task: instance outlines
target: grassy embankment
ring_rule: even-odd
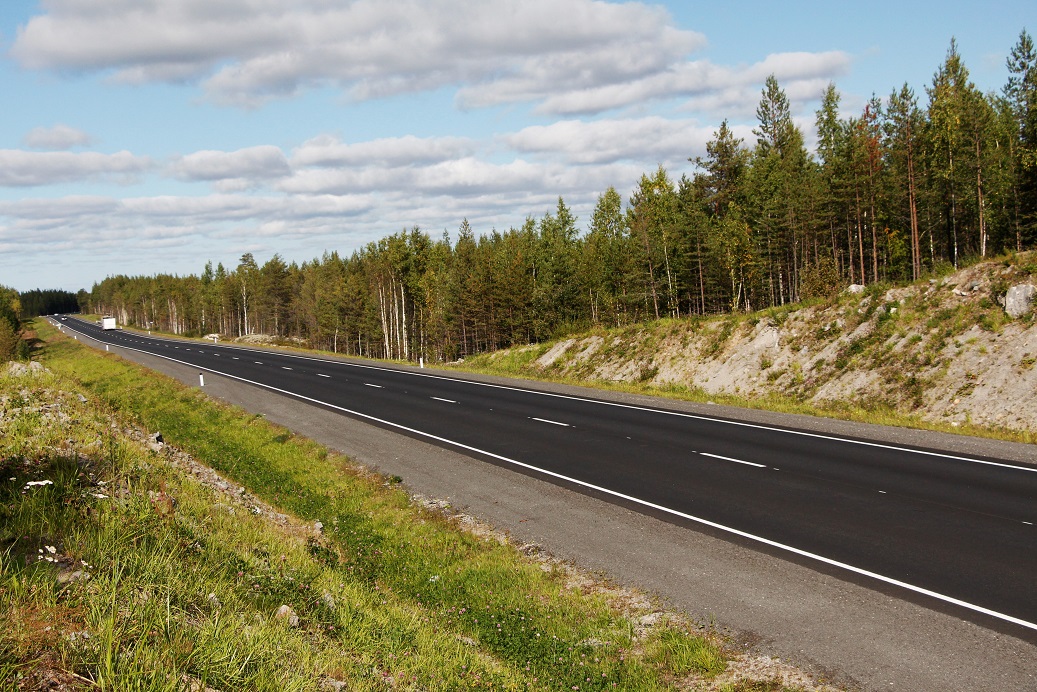
[[[691,683],[730,690],[779,690],[777,681],[715,683],[728,661],[718,640],[675,621],[644,629],[607,590],[583,594],[571,585],[566,570],[525,559],[514,547],[463,531],[446,515],[413,506],[406,494],[381,478],[361,473],[321,446],[110,355],[95,353],[39,324],[47,343],[39,359],[52,371],[0,378],[0,682],[28,687],[50,680],[102,689],[384,689],[447,690],[476,689],[655,690]],[[142,429],[155,431],[234,483],[204,482],[205,474],[169,448],[150,449]]]

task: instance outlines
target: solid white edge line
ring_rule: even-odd
[[[1037,466],[1023,466],[1007,463],[984,460],[927,450],[913,449],[899,446],[840,437],[740,421],[734,421],[715,417],[577,396],[490,383],[400,369],[393,369],[364,364],[289,353],[254,350],[242,347],[217,344],[219,348],[242,351],[249,353],[273,353],[285,357],[329,364],[388,372],[490,388],[500,389],[588,403],[673,416],[788,434],[908,453],[1005,468],[1020,471],[1037,473]]]
[[[719,455],[704,452],[700,452],[699,455],[723,460],[765,469],[767,465]]]
[[[206,367],[126,346],[127,349],[207,371],[323,406],[473,452],[605,494],[751,540],[885,583],[1033,630],[1037,631],[1037,624],[892,578],[765,538],[657,504],[515,460],[468,445],[309,397]]]

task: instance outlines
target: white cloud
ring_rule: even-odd
[[[0,150],[0,187],[30,187],[75,182],[104,180],[126,184],[134,181],[152,166],[149,158],[136,156],[126,151],[109,154],[90,152],[75,153],[69,152],[31,152],[20,150]]]
[[[93,143],[93,138],[84,131],[61,124],[49,128],[41,127],[35,128],[25,135],[24,142],[29,148],[43,150],[67,150],[77,146],[85,146]]]
[[[652,116],[643,118],[593,121],[564,120],[545,126],[531,126],[513,134],[501,137],[502,142],[520,152],[534,153],[563,160],[573,164],[600,164],[620,161],[657,162],[683,162],[704,152],[706,142],[711,139],[716,128],[699,126],[694,120],[676,120]]]
[[[740,111],[759,101],[759,87],[772,73],[790,96],[817,98],[827,83],[848,69],[850,62],[849,56],[843,52],[832,51],[824,53],[796,53],[774,54],[751,66],[734,68],[715,65],[707,61],[683,62],[638,79],[615,84],[605,84],[582,89],[574,89],[547,96],[538,108],[539,112],[547,114],[570,114],[595,113],[632,104],[639,104],[659,99],[683,97],[691,98],[699,108],[706,106],[741,106]],[[799,87],[805,82],[812,86],[808,91]]]
[[[168,174],[182,181],[211,181],[219,192],[239,192],[255,188],[265,182],[289,175],[291,171],[288,161],[280,148],[272,145],[261,145],[230,152],[206,150],[175,158],[166,169]]]
[[[420,164],[447,160],[470,154],[475,150],[475,143],[467,138],[451,137],[420,138],[410,135],[400,137],[379,139],[351,144],[343,143],[339,138],[328,135],[322,135],[305,142],[292,153],[291,161],[294,166],[305,167],[368,166],[375,164],[396,166]]]
[[[77,0],[52,0],[19,31],[11,53],[24,67],[35,69],[110,72],[116,80],[134,83],[200,81],[211,98],[219,102],[253,106],[271,98],[290,96],[302,89],[331,85],[360,100],[464,84],[457,101],[466,107],[539,100],[562,89],[580,90],[622,84],[670,69],[706,42],[702,34],[676,28],[665,9],[637,3],[609,3],[592,0],[505,0],[489,3],[467,0],[410,0],[393,3],[365,0],[344,4],[313,0],[285,3],[272,0],[151,0],[90,3]]]

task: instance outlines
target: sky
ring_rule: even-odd
[[[477,233],[506,230],[553,211],[561,196],[585,230],[598,197],[611,185],[627,198],[641,176],[664,166],[673,180],[689,174],[723,119],[750,145],[763,83],[772,73],[789,97],[794,117],[812,145],[814,113],[827,83],[837,85],[844,117],[858,115],[869,98],[909,84],[925,106],[926,90],[954,38],[974,83],[983,91],[1000,91],[1008,78],[1004,60],[1023,30],[1037,31],[1032,1],[867,2],[605,2],[590,0],[93,0],[3,0],[0,9],[0,284],[24,291],[36,288],[86,290],[109,275],[200,274],[208,260],[233,269],[247,251],[261,264],[276,253],[289,262],[306,262],[334,250],[345,256],[382,237],[416,226],[436,237],[455,234],[465,217]]]

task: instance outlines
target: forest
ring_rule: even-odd
[[[487,350],[534,342],[595,325],[615,326],[662,318],[750,311],[832,294],[851,284],[910,281],[959,263],[1037,246],[1037,52],[1025,29],[1006,59],[1008,77],[1000,93],[983,93],[973,84],[954,41],[922,95],[905,84],[882,98],[873,96],[858,115],[842,114],[838,89],[830,83],[816,114],[817,151],[807,151],[803,132],[795,125],[787,96],[773,75],[762,88],[753,143],[735,137],[726,120],[720,124],[691,175],[675,180],[662,168],[643,174],[626,202],[613,186],[600,194],[584,233],[561,197],[555,210],[509,230],[478,233],[463,219],[454,237],[434,237],[417,227],[395,233],[345,256],[333,251],[307,262],[287,264],[278,254],[262,263],[245,253],[235,267],[207,264],[199,275],[111,276],[79,295],[82,310],[116,316],[121,323],[187,335],[266,335],[340,353],[404,360],[449,361]]]

